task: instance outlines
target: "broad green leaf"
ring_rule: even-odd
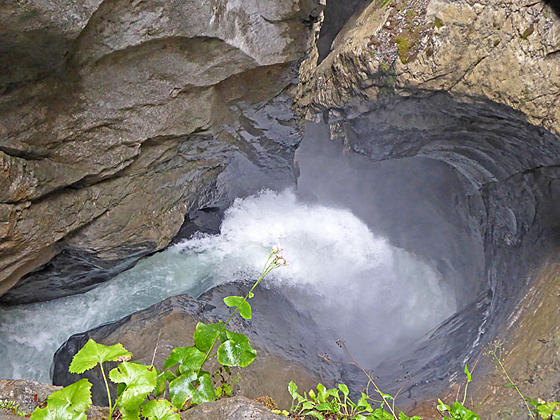
[[[299,395],[297,392],[298,386],[292,381],[291,380],[288,386],[288,390],[293,399],[298,399]]]
[[[380,393],[381,396],[386,400],[392,400],[395,398],[389,394],[384,393]]]
[[[380,420],[393,420],[393,416],[385,410],[381,408],[378,408],[371,414],[369,418],[371,419]]]
[[[332,405],[329,403],[324,402],[326,403],[321,403],[317,404],[315,408],[320,411],[332,411]]]
[[[318,394],[318,401],[322,403],[326,402],[328,397],[325,386],[323,384],[319,383],[316,388],[317,388]]]
[[[315,406],[314,402],[306,401],[304,403],[303,401],[302,408],[305,410],[310,410],[314,408]]]
[[[142,415],[149,420],[180,420],[180,416],[174,409],[171,403],[163,398],[159,400],[152,400],[145,403],[142,408]]]
[[[178,347],[173,349],[170,355],[165,362],[164,369],[167,369],[179,363],[183,371],[187,369],[192,370],[199,370],[201,367],[206,355],[202,352],[196,347],[192,346],[188,347]]]
[[[224,302],[227,306],[232,307],[239,307],[239,313],[243,318],[248,319],[252,319],[252,310],[250,304],[243,299],[245,298],[238,296],[231,296],[224,298]]]
[[[357,405],[359,409],[369,411],[367,412],[372,412],[373,410],[369,402],[368,401],[368,396],[364,393],[362,393],[361,396],[360,400],[359,400]]]
[[[226,331],[227,341],[223,342],[218,349],[217,354],[217,359],[220,364],[227,366],[234,366],[245,367],[252,363],[256,357],[256,351],[251,346],[247,337],[243,334],[234,333],[230,331]]]
[[[225,383],[223,385],[223,394],[227,396],[232,396],[233,392],[233,390],[231,386],[229,384]]]
[[[467,377],[467,383],[470,383],[472,379],[471,372],[469,370],[467,365],[465,363],[464,372]]]
[[[48,405],[44,408],[37,408],[31,415],[30,419],[35,420],[87,420],[87,417],[85,413],[76,413],[72,411],[66,406],[59,402],[54,404]]]
[[[86,420],[85,410],[86,412],[91,404],[91,383],[86,379],[82,379],[72,384],[51,394],[48,399],[47,403],[47,407],[40,409],[36,409],[30,417],[35,420]]]
[[[118,406],[121,410],[124,416],[131,418],[137,418],[139,407],[144,401],[148,394],[155,389],[157,382],[157,373],[156,369],[137,363],[122,362],[117,368],[110,371],[109,376],[112,381],[116,383],[122,383],[126,384],[126,388],[122,393],[118,402]]]
[[[452,417],[457,418],[463,420],[479,420],[479,417],[473,412],[465,408],[461,403],[457,402],[455,402],[448,411],[452,416]]]
[[[405,414],[406,413],[401,412],[399,414],[399,420],[420,420],[422,419],[418,416],[416,416],[410,417]]]
[[[311,411],[307,413],[306,412],[306,416],[314,417],[315,418],[320,420],[324,420],[324,416],[320,413],[316,411]]]
[[[200,404],[204,402],[213,401],[216,397],[212,384],[210,376],[207,372],[201,372],[198,376],[196,371],[192,371],[181,375],[171,382],[169,386],[171,401],[175,407],[181,411],[189,399],[194,404]]]
[[[339,384],[338,387],[339,389],[344,395],[346,398],[349,394],[349,390],[347,386],[348,385],[343,384]]]
[[[440,412],[449,411],[450,409],[451,408],[440,400],[442,399],[438,399],[438,403],[437,408]]]
[[[166,389],[167,382],[169,382],[175,379],[175,375],[171,372],[169,371],[165,371],[163,372],[157,372],[157,377],[156,386],[153,392],[156,397],[158,397],[165,393]],[[123,384],[118,384],[121,385],[125,385]]]
[[[194,335],[194,344],[199,350],[203,352],[207,352],[210,348],[215,337],[219,335],[223,325],[221,322],[216,323],[212,324],[206,324],[199,322],[196,327]],[[219,338],[222,342],[226,340],[225,333],[222,333]]]
[[[92,403],[91,394],[91,390],[92,384],[86,379],[82,379],[66,387],[51,394],[48,398],[48,402],[58,400],[64,402],[73,412],[79,413],[87,411]]]
[[[559,412],[555,410],[559,404],[560,403],[554,402],[544,402],[540,403],[533,400],[530,403],[536,407],[537,414],[543,419],[547,419],[554,418],[555,411],[557,413]]]
[[[87,343],[74,356],[68,371],[72,373],[80,374],[94,367],[98,364],[108,361],[125,361],[130,360],[132,354],[125,349],[121,344],[116,344],[112,346],[107,346],[97,343],[90,338]]]

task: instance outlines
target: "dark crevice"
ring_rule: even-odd
[[[318,65],[327,57],[331,50],[331,45],[340,31],[352,15],[364,8],[369,4],[369,0],[329,0],[324,11],[324,20],[320,32],[317,44],[319,54]]]

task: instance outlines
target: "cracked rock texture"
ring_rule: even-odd
[[[311,119],[315,113],[330,109],[334,116],[338,108],[343,108],[349,113],[361,111],[364,99],[376,100],[391,94],[407,95],[419,90],[444,90],[458,97],[466,96],[483,97],[523,112],[530,123],[542,126],[555,133],[560,133],[560,21],[551,7],[542,1],[528,0],[430,0],[396,0],[383,7],[380,1],[374,1],[354,15],[335,39],[332,52],[318,67],[314,65],[317,55],[311,55],[303,67],[299,103],[303,110]]]
[[[141,256],[163,248],[175,237],[189,213],[202,208],[225,208],[235,196],[247,194],[265,186],[280,187],[294,183],[293,152],[299,141],[297,120],[290,109],[298,61],[307,53],[323,6],[321,0],[290,0],[142,1],[107,0],[75,1],[10,0],[0,5],[0,290],[4,304],[44,300],[82,291],[132,265]]]

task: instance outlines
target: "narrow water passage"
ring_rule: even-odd
[[[306,311],[331,332],[333,339],[343,336],[354,349],[358,358],[365,363],[372,363],[395,346],[413,340],[441,322],[455,311],[455,299],[436,271],[413,255],[391,245],[384,239],[373,234],[365,224],[348,210],[300,202],[293,191],[288,190],[281,193],[265,191],[256,196],[237,200],[226,213],[219,235],[199,235],[143,260],[132,269],[86,293],[47,302],[0,309],[0,352],[4,361],[0,366],[0,378],[21,378],[48,381],[50,364],[55,350],[71,335],[117,319],[174,295],[185,293],[197,296],[219,283],[255,278],[272,248],[279,244],[289,265],[274,272],[265,285],[289,290],[299,310]],[[313,301],[297,299],[297,289],[315,296]]]

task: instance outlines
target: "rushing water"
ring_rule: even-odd
[[[364,223],[347,210],[307,204],[298,201],[294,192],[288,190],[281,193],[265,191],[256,196],[237,200],[226,213],[219,235],[200,235],[143,260],[130,270],[86,293],[46,302],[0,309],[0,351],[2,358],[0,377],[49,381],[49,370],[54,352],[70,335],[122,317],[174,295],[188,293],[197,296],[215,285],[257,274],[271,249],[279,244],[289,265],[278,270],[268,280],[268,285],[289,288],[295,286],[304,287],[320,297],[308,310],[320,322],[327,322],[335,335],[343,331],[349,343],[359,346],[358,357],[390,351],[391,346],[423,334],[455,311],[455,303],[436,271],[413,255],[392,246],[382,238],[374,236]],[[305,303],[299,302],[300,309],[305,310]]]

